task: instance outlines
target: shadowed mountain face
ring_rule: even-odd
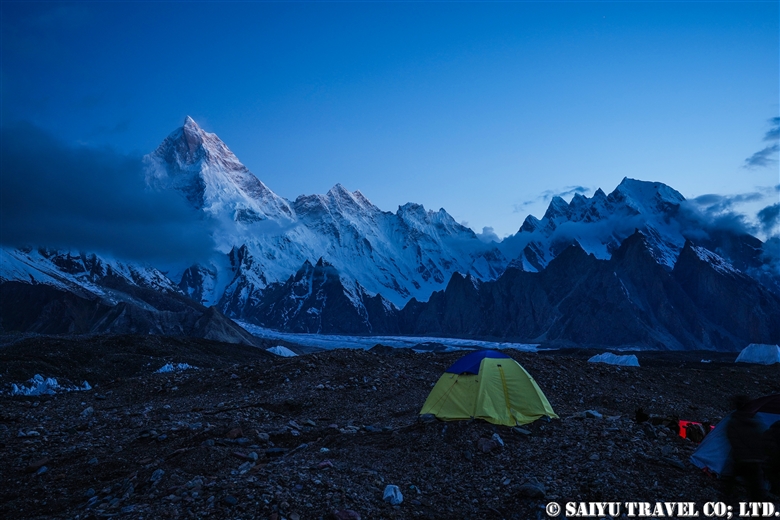
[[[761,343],[780,343],[780,298],[761,284],[737,270],[726,261],[703,248],[695,246],[689,242],[683,250],[673,272],[674,277],[686,294],[701,312],[722,329],[739,338],[750,338],[750,342]],[[702,341],[708,341],[707,331],[702,331]]]
[[[780,299],[756,281],[738,271],[723,259],[705,249],[686,243],[674,270],[670,272],[658,263],[644,235],[637,232],[624,241],[609,260],[598,260],[575,244],[560,253],[541,273],[530,273],[510,268],[497,280],[480,284],[458,275],[453,276],[445,291],[435,293],[427,303],[411,302],[400,312],[401,329],[404,333],[425,335],[448,334],[519,339],[523,341],[606,346],[635,346],[648,348],[737,350],[752,342],[773,343],[780,341]]]
[[[359,284],[352,284],[344,281],[334,267],[320,259],[314,267],[307,261],[296,274],[283,284],[273,284],[265,291],[261,302],[254,310],[255,314],[246,317],[263,325],[295,332],[369,333],[374,332],[374,326],[384,332],[397,332],[393,320],[397,312],[391,304],[378,295],[373,297],[369,296]]]
[[[232,321],[213,308],[206,309],[196,303],[167,298],[158,294],[156,300],[163,303],[162,309],[122,301],[113,305],[95,297],[88,298],[44,284],[34,284],[15,282],[0,283],[0,332],[28,332],[42,334],[147,334],[170,336],[190,336],[224,342],[258,346],[261,342]]]
[[[283,284],[273,284],[265,293],[262,303],[256,308],[257,318],[270,324],[282,324],[282,328],[296,332],[313,331],[319,332],[324,330],[364,332],[368,330],[367,318],[364,313],[356,313],[353,305],[345,305],[344,288],[336,270],[320,261],[314,266],[306,262],[296,274]],[[334,317],[343,319],[342,325],[333,322]]]
[[[40,249],[36,250],[1,250],[3,274],[0,278],[0,329],[4,332],[32,332],[46,334],[126,333],[202,337],[230,343],[259,344],[258,340],[214,308],[207,308],[189,298],[164,274],[157,269],[120,262],[89,255]]]

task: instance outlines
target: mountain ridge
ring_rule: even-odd
[[[470,309],[450,307],[452,323],[442,327],[430,310],[444,304],[443,295],[457,293],[462,306],[468,299],[479,300],[490,285],[505,276],[521,302],[512,301],[512,293],[495,294],[494,312],[510,322],[516,318],[524,338],[545,341],[548,335],[573,341],[587,324],[565,315],[545,303],[545,298],[576,307],[574,299],[560,299],[562,294],[573,293],[601,268],[599,262],[625,263],[626,275],[618,284],[600,275],[611,297],[628,306],[614,309],[617,314],[633,308],[623,327],[635,322],[635,340],[656,345],[693,346],[734,344],[735,337],[773,337],[773,316],[762,316],[764,326],[729,325],[737,334],[702,325],[713,334],[730,338],[710,341],[683,322],[671,318],[663,308],[669,298],[685,309],[689,320],[709,321],[708,312],[723,312],[701,300],[683,303],[671,277],[682,255],[691,279],[700,279],[708,291],[725,285],[702,273],[715,264],[743,275],[722,292],[746,290],[765,299],[764,292],[748,289],[754,282],[780,295],[780,277],[769,262],[765,244],[748,234],[707,227],[680,193],[663,183],[624,178],[609,195],[599,188],[590,198],[576,193],[569,202],[554,196],[541,219],[528,215],[515,235],[488,244],[442,209],[434,211],[412,202],[400,205],[395,213],[379,209],[359,190],[351,192],[339,182],[323,195],[299,195],[293,202],[277,195],[239,160],[216,134],[206,132],[189,116],[181,127],[169,134],[154,151],[143,158],[150,188],[178,191],[214,230],[215,249],[210,261],[163,272],[154,268],[75,252],[3,248],[0,282],[45,283],[89,300],[97,298],[110,305],[129,304],[145,310],[164,311],[183,307],[214,308],[226,316],[258,325],[302,332],[387,333],[417,333],[429,326],[443,334],[508,334],[513,332],[468,327]],[[626,260],[624,248],[636,242],[641,235],[642,251]],[[661,336],[646,327],[660,319],[664,323]],[[634,304],[619,295],[634,292]],[[299,292],[303,282],[311,288],[305,295]],[[567,261],[578,267],[562,270]],[[528,307],[535,312],[520,319]]]

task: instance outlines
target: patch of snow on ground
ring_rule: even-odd
[[[267,349],[267,351],[273,354],[284,357],[294,357],[298,355],[288,348],[280,345]]]
[[[636,355],[618,355],[610,353],[604,353],[592,357],[587,361],[591,363],[602,363],[621,366],[631,366],[638,367],[640,366]]]
[[[168,363],[156,371],[156,373],[168,373],[177,371],[181,371],[189,369],[198,369],[198,367],[192,366],[186,363],[180,363],[174,364]]]
[[[241,321],[234,320],[242,327],[256,337],[273,340],[282,340],[304,346],[328,349],[347,348],[367,350],[378,344],[399,348],[410,348],[422,343],[439,343],[445,345],[448,351],[471,349],[490,349],[494,350],[509,349],[532,352],[537,350],[538,344],[481,341],[468,339],[452,338],[400,336],[360,336],[313,334],[301,334],[281,332],[261,327]]]
[[[82,391],[91,390],[91,387],[87,381],[83,382],[82,386],[61,386],[55,378],[45,378],[37,373],[33,378],[29,380],[30,386],[12,384],[10,394],[15,395],[37,396],[38,395],[52,395],[59,392]]]

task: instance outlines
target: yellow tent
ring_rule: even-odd
[[[501,352],[488,350],[469,353],[452,365],[440,378],[432,390],[423,406],[420,414],[432,414],[443,420],[463,420],[475,418],[485,420],[491,423],[512,426],[530,423],[544,416],[557,418],[547,399],[532,377],[513,359]]]

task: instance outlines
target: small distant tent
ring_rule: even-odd
[[[552,418],[558,418],[547,399],[532,377],[513,359],[502,352],[491,350],[484,350],[471,353],[461,358],[446,370],[431,391],[419,414],[432,414],[443,420],[465,420],[476,418],[495,424],[510,426],[526,424],[545,416]]]
[[[729,458],[731,450],[726,431],[726,426],[731,417],[730,413],[704,438],[699,447],[690,458],[691,463],[698,467],[709,470],[720,475],[723,471]],[[755,418],[764,430],[780,419],[780,393],[759,398],[751,402],[748,406],[748,411],[755,414]]]
[[[285,357],[294,357],[298,355],[288,348],[284,346],[279,345],[274,347],[267,349],[267,351],[278,356]]]
[[[739,362],[770,365],[776,363],[780,363],[780,348],[778,345],[764,344],[754,344],[749,345],[741,351],[735,362]]]

